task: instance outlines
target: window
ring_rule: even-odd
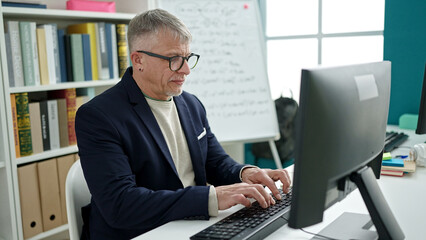
[[[338,65],[377,61],[383,61],[384,0],[287,0],[261,0],[260,4],[265,24],[268,72],[272,96],[274,100],[281,95],[289,96],[289,91],[298,102],[300,89],[300,73],[302,68],[323,65]]]

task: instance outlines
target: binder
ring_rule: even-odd
[[[74,162],[74,154],[71,154],[60,157],[57,158],[57,168],[59,180],[59,186],[60,196],[61,206],[62,220],[62,224],[66,224],[67,222],[66,200],[65,197],[65,188],[66,178],[69,170]]]
[[[31,164],[20,167],[17,168],[19,184],[19,189],[22,220],[23,234],[25,239],[29,238],[43,232],[43,227],[41,210],[39,189],[38,180],[38,176],[36,163]]]
[[[44,231],[46,231],[62,225],[61,203],[60,202],[59,185],[57,167],[56,158],[51,159],[40,162],[37,163],[38,176],[40,191],[41,209],[42,215],[43,227]]]

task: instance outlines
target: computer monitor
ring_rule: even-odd
[[[293,228],[302,228],[321,222],[323,218],[323,212],[330,206],[346,197],[349,193],[358,187],[377,231],[364,231],[359,227],[361,236],[352,236],[357,239],[375,238],[378,234],[381,239],[403,239],[404,235],[379,188],[376,179],[380,177],[380,171],[385,138],[390,96],[391,72],[391,62],[385,61],[381,62],[335,67],[323,67],[302,70],[300,105],[296,123],[296,142],[293,187],[293,195],[289,221],[289,226]],[[346,234],[349,229],[340,229],[332,232]],[[353,227],[355,222],[351,220],[343,226]],[[340,237],[335,235],[330,237]]]
[[[419,110],[418,121],[416,130],[416,134],[426,134],[426,63],[425,66],[423,82],[421,97]]]

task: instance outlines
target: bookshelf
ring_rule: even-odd
[[[17,171],[19,166],[78,152],[78,147],[74,145],[17,158],[15,155],[14,136],[10,94],[21,93],[44,93],[55,90],[67,89],[71,88],[82,89],[93,88],[96,95],[118,83],[119,79],[98,80],[94,81],[74,82],[69,82],[45,85],[35,86],[9,87],[8,66],[9,62],[7,61],[4,23],[9,20],[18,21],[31,21],[39,24],[56,23],[59,29],[65,29],[68,25],[89,22],[100,22],[123,23],[128,24],[129,20],[135,16],[135,13],[110,13],[45,9],[2,7],[0,5],[0,77],[1,81],[0,88],[0,182],[0,239],[24,239],[21,215],[18,175]],[[45,231],[28,239],[68,239],[68,225],[65,224],[50,230]]]

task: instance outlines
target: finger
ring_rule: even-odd
[[[270,196],[266,190],[264,189],[262,185],[258,184],[251,184],[246,190],[246,194],[244,194],[248,197],[254,198],[259,203],[261,207],[266,208],[271,205]]]
[[[250,207],[251,205],[251,201],[242,194],[235,194],[232,198],[234,199],[235,203],[234,205],[238,204],[242,204],[243,205],[246,207]]]
[[[268,171],[262,179],[261,182],[267,187],[268,187],[272,194],[279,200],[281,200],[281,195],[274,181],[274,178],[277,178],[273,175],[277,175],[276,173],[274,174],[275,171],[273,170],[269,171]]]

